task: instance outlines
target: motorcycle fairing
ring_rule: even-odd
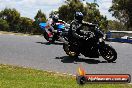
[[[39,25],[42,30],[46,30],[45,29],[47,25],[46,23],[40,23]]]

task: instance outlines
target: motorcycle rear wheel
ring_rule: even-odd
[[[103,58],[109,62],[112,62],[116,60],[117,58],[117,53],[114,48],[108,45],[103,46],[100,50],[100,53]]]
[[[64,43],[63,46],[63,48],[67,55],[71,57],[75,57],[79,56],[79,52],[72,51],[69,49],[69,45]]]

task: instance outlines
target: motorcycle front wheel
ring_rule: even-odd
[[[47,32],[44,32],[43,35],[46,40],[49,41],[49,37]]]
[[[116,60],[117,58],[117,53],[114,48],[106,44],[104,44],[106,45],[100,48],[102,49],[99,50],[102,57],[109,62],[112,62]]]
[[[55,36],[51,37],[50,38],[47,32],[44,32],[43,35],[46,40],[52,43],[54,43],[56,39],[56,37]]]

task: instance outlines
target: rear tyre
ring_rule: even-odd
[[[101,47],[100,52],[101,56],[106,60],[109,62],[112,62],[116,60],[117,58],[117,53],[114,48],[108,45],[104,45],[106,46]]]
[[[64,42],[63,47],[63,48],[67,55],[71,57],[78,57],[79,56],[79,52],[71,51],[69,48],[70,45],[69,44],[65,44]]]

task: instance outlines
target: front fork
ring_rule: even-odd
[[[99,38],[98,48],[99,54],[99,56],[101,51],[105,45],[105,43],[103,39],[104,38]]]
[[[103,39],[104,38],[99,38],[99,46],[102,47],[106,44],[105,43]]]

